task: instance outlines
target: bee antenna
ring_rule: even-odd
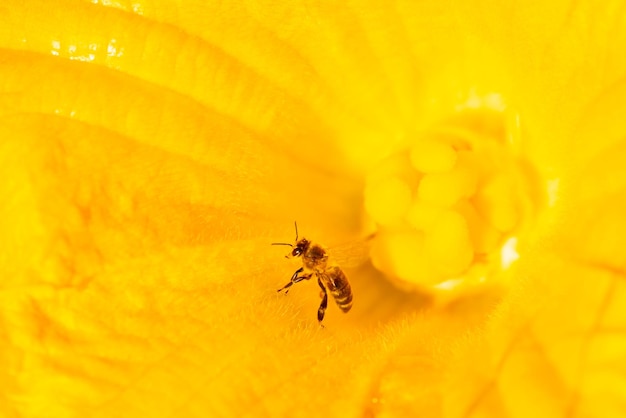
[[[293,244],[287,243],[271,243],[271,245],[284,245],[288,246],[293,247]]]
[[[298,230],[297,223],[295,220],[294,222],[296,234],[296,240],[294,241],[298,242]]]

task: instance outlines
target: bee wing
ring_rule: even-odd
[[[364,238],[359,239],[346,242],[342,244],[336,245],[329,247],[328,252],[333,261],[340,267],[351,268],[355,268],[365,263],[370,257],[370,250],[372,239],[375,235],[371,235]]]

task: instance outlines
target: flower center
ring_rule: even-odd
[[[493,276],[492,272],[504,270],[519,257],[516,250],[517,238],[535,209],[534,176],[532,168],[517,152],[514,124],[508,124],[504,112],[482,108],[475,109],[466,108],[451,118],[414,137],[405,148],[381,161],[367,176],[365,190],[365,210],[375,224],[376,232],[371,249],[371,258],[375,267],[405,287],[426,287],[442,289],[483,282]]]

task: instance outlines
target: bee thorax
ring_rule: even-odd
[[[313,270],[325,270],[328,256],[324,248],[316,244],[311,244],[310,246],[303,256],[303,263],[306,268]]]

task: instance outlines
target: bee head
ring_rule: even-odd
[[[310,243],[307,239],[303,238],[296,242],[296,244],[294,248],[291,252],[291,257],[298,257],[302,255],[308,248],[310,244]],[[289,256],[286,257],[289,258]]]
[[[286,258],[297,257],[301,256],[302,254],[306,252],[310,245],[310,241],[304,238],[298,239],[298,234],[297,223],[294,222],[296,234],[295,244],[285,243],[272,243],[272,245],[286,245],[291,247],[294,249],[290,253],[285,256]]]
[[[294,249],[288,253],[284,258],[300,257],[304,252],[306,252],[310,245],[310,241],[304,238],[298,240],[295,245],[287,243],[272,243],[272,245],[282,245],[290,246]]]

